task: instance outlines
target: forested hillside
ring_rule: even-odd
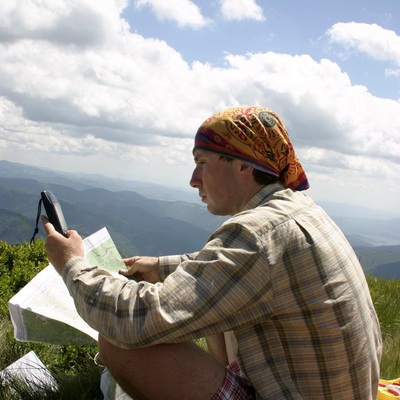
[[[205,242],[214,229],[220,225],[220,220],[210,215],[205,208],[195,204],[182,202],[170,202],[148,199],[132,191],[114,192],[99,188],[78,190],[65,186],[53,184],[45,184],[32,180],[2,179],[0,181],[0,215],[2,219],[0,226],[0,237],[10,243],[19,243],[29,240],[33,232],[40,192],[45,189],[53,191],[61,203],[69,228],[78,230],[84,237],[106,226],[121,252],[127,254],[148,254],[157,255],[195,251],[201,244]]]

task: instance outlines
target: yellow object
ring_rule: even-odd
[[[396,378],[398,379],[390,380],[385,380],[381,379],[379,380],[379,384],[377,400],[381,400],[400,399],[400,378]]]

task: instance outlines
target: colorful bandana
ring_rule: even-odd
[[[296,155],[283,123],[277,114],[266,108],[255,106],[226,109],[211,116],[200,126],[196,134],[194,149],[199,148],[211,151],[242,160],[256,169],[278,177],[282,180],[285,187],[295,190],[304,190],[310,187],[304,170]]]

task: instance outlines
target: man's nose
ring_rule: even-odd
[[[194,188],[199,188],[201,185],[201,181],[196,167],[193,172],[190,181],[190,186]]]

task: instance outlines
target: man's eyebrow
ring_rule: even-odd
[[[199,158],[203,157],[202,156],[202,153],[197,153],[195,154],[194,155],[194,160],[195,162],[199,160]]]

